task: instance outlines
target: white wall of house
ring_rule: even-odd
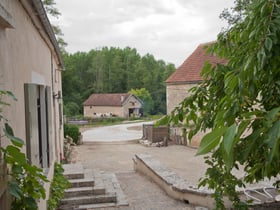
[[[133,110],[135,115],[139,114],[139,111],[142,106],[141,102],[134,96],[133,95],[124,101],[123,106],[84,106],[84,116],[87,117],[99,118],[100,117],[110,117],[110,113],[111,114],[114,116],[126,118],[129,117],[129,110],[131,109]]]
[[[103,116],[104,117],[110,117],[110,114],[121,117],[123,116],[123,107],[121,106],[84,106],[84,116],[89,117],[98,118]]]
[[[133,95],[131,95],[125,102],[123,106],[123,110],[124,116],[125,118],[130,117],[129,114],[129,110],[133,111],[134,112],[130,114],[136,116],[140,114],[139,111],[142,107],[142,105],[140,101]]]
[[[37,19],[38,15],[34,13],[27,0],[20,1],[10,0],[0,0],[0,7],[0,34],[0,89],[12,91],[18,100],[16,102],[8,98],[5,99],[12,104],[8,107],[5,107],[3,111],[4,115],[8,120],[14,131],[15,135],[21,138],[25,141],[26,145],[22,151],[29,151],[32,163],[41,167],[49,169],[47,175],[50,180],[52,176],[54,162],[60,160],[60,154],[63,154],[63,136],[62,109],[60,109],[61,101],[53,98],[53,93],[58,93],[61,89],[61,69],[58,65],[58,60],[53,47],[39,20]],[[27,129],[31,128],[30,132],[34,133],[38,126],[35,121],[28,123],[28,118],[33,118],[37,114],[36,104],[32,104],[32,100],[36,102],[38,96],[41,101],[41,109],[48,109],[47,119],[42,110],[44,124],[43,133],[48,136],[49,144],[49,155],[47,160],[44,154],[44,165],[39,159],[38,138],[32,136],[31,139],[27,139],[28,134]],[[41,201],[38,209],[46,209],[46,201]],[[1,139],[1,145],[4,146],[10,142],[6,139]],[[5,25],[5,17],[13,23],[9,26]],[[29,113],[27,113],[26,108],[29,96],[30,102]],[[47,194],[48,196],[49,184],[46,184]],[[46,144],[43,149],[48,150]],[[3,195],[0,194],[0,202]],[[48,103],[43,102],[46,98]]]

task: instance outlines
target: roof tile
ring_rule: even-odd
[[[166,81],[166,83],[180,83],[184,82],[189,83],[193,83],[197,82],[202,81],[202,76],[201,78],[200,73],[206,61],[213,65],[220,63],[221,64],[225,64],[226,60],[218,58],[217,56],[209,54],[206,53],[206,48],[208,45],[213,43],[214,42],[210,42],[208,43],[200,44],[196,49],[183,63]]]
[[[114,93],[110,94],[94,94],[90,95],[88,99],[82,104],[85,106],[122,106],[123,102],[132,94],[122,93]]]

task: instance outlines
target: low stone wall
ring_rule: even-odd
[[[145,154],[135,155],[134,162],[134,167],[135,171],[147,176],[157,184],[171,197],[178,200],[181,200],[192,205],[205,207],[209,209],[215,209],[215,202],[212,197],[213,191],[206,189],[198,189],[197,187],[190,184],[174,172],[162,164],[157,160],[153,159],[151,155]],[[261,204],[257,203],[253,203],[252,209],[257,210],[263,210],[265,209],[276,210],[280,209],[280,204],[279,200],[280,198],[280,194],[275,188],[274,196],[277,196],[272,199],[270,198],[268,199],[264,197]],[[226,197],[224,201],[227,209],[231,209],[231,203]],[[254,187],[247,190],[257,190],[263,193],[263,187],[259,186]],[[246,197],[240,189],[241,196],[241,200],[246,200]],[[270,185],[269,183],[266,184]]]
[[[142,139],[144,139],[148,140],[153,143],[160,142],[164,140],[164,138],[168,139],[169,137],[168,131],[168,127],[164,126],[156,127],[152,124],[143,124],[143,135]]]
[[[144,154],[135,155],[134,162],[134,167],[135,171],[147,176],[160,186],[169,196],[175,199],[180,200],[193,205],[206,207],[210,209],[215,208],[215,204],[214,200],[211,196],[213,192],[207,189],[203,190],[199,189],[195,186],[190,185],[189,183],[174,172],[169,169],[158,161],[153,159],[151,155]],[[230,202],[225,201],[226,206],[230,206]]]

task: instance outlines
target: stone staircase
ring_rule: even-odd
[[[70,188],[66,189],[64,195],[64,199],[61,200],[59,210],[81,210],[101,208],[108,207],[124,205],[128,205],[128,204],[115,175],[111,173],[99,171],[95,171],[90,169],[86,169],[79,163],[74,164],[67,164],[63,165],[64,171],[64,175],[69,181],[71,185]]]

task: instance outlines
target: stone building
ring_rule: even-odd
[[[206,53],[206,47],[213,42],[208,43],[200,44],[190,56],[184,61],[182,65],[178,67],[176,71],[166,80],[166,92],[167,114],[170,114],[174,108],[178,106],[183,100],[185,98],[190,95],[189,90],[193,87],[199,84],[202,80],[200,73],[206,61],[213,65],[220,63],[226,63],[226,61],[218,58],[217,56]],[[171,131],[171,138],[180,138],[182,134],[180,128],[172,128]],[[203,133],[195,135],[191,144],[193,146],[198,146]],[[181,139],[181,143],[185,143],[185,140]]]
[[[114,93],[112,94],[94,94],[90,95],[88,99],[83,103],[84,111],[84,116],[87,117],[97,118],[104,117],[120,117],[124,118],[133,117],[141,117],[143,114],[143,102],[137,97],[132,94],[122,93]]]
[[[61,160],[63,153],[63,134],[61,73],[63,69],[62,59],[56,39],[41,1],[39,0],[0,0],[0,86],[0,90],[7,90],[12,92],[18,100],[14,101],[8,97],[1,98],[11,104],[2,108],[2,113],[9,122],[14,131],[14,135],[24,140],[25,144],[22,150],[25,152],[30,163],[42,168],[48,179],[52,181],[54,163]],[[0,205],[1,209],[9,209],[9,197],[7,191],[7,178],[5,165],[2,161],[0,164]],[[48,199],[50,182],[43,185],[46,190],[47,199],[39,201],[39,209],[46,210],[46,200]],[[4,137],[1,128],[0,135],[1,146],[4,147],[10,143],[8,139]]]

